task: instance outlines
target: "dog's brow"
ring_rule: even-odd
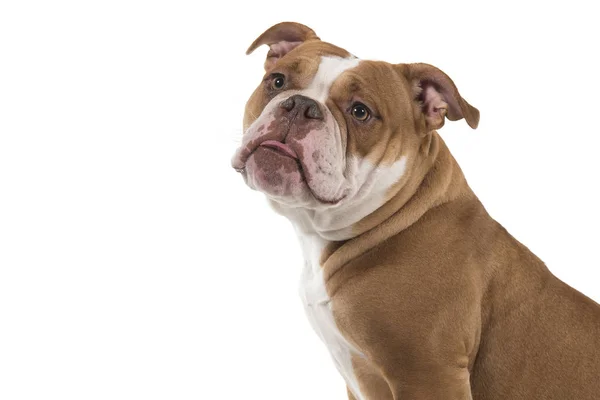
[[[354,78],[353,78],[351,82],[348,85],[348,90],[350,93],[354,93],[359,91],[361,90],[361,86],[359,82]]]

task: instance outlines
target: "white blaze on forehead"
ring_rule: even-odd
[[[316,100],[323,103],[327,100],[331,86],[344,72],[357,66],[361,61],[357,58],[344,58],[332,56],[323,56],[321,59],[318,70],[311,83],[306,89],[302,91],[303,94]]]

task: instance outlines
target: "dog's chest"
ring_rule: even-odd
[[[357,400],[365,400],[362,396],[353,370],[351,358],[355,351],[338,329],[333,316],[331,300],[327,293],[319,260],[320,256],[325,244],[320,238],[303,236],[301,240],[305,261],[300,284],[300,295],[308,318],[313,328],[329,350],[335,365]]]

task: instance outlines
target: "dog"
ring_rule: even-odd
[[[264,66],[266,73],[246,104],[242,142],[231,162],[250,188],[264,193],[273,209],[291,221],[300,240],[305,264],[302,276],[301,297],[311,325],[327,347],[347,385],[349,400],[428,399],[465,400],[600,399],[600,305],[553,276],[544,263],[491,218],[470,188],[458,164],[437,132],[448,121],[463,120],[475,130],[481,114],[462,97],[451,78],[435,66],[421,63],[401,64],[362,60],[343,49],[320,39],[313,30],[299,23],[283,22],[268,29],[249,46],[248,54],[263,44],[270,47]]]

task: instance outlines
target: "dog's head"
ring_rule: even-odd
[[[411,177],[411,172],[420,166],[434,131],[444,125],[445,119],[454,120],[464,119],[474,129],[478,124],[479,112],[462,98],[452,80],[440,70],[428,64],[391,64],[386,62],[361,60],[340,47],[321,41],[312,29],[298,23],[284,22],[271,27],[256,39],[248,50],[249,54],[264,43],[270,47],[265,64],[265,73],[258,87],[247,102],[244,119],[244,134],[242,143],[232,160],[233,167],[242,173],[249,186],[266,194],[278,211],[289,216],[300,213],[311,228],[337,239],[351,236],[351,226],[378,208],[396,193]]]

